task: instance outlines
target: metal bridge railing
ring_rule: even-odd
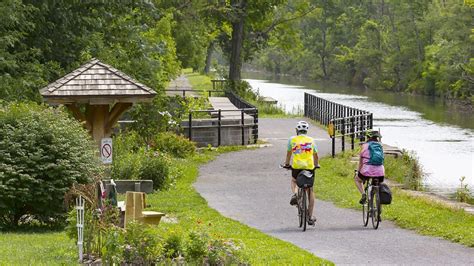
[[[345,137],[348,136],[351,138],[351,148],[354,149],[354,144],[356,136],[358,136],[362,142],[365,138],[365,133],[373,128],[373,114],[367,111],[362,110],[333,102],[327,100],[305,92],[304,99],[304,116],[319,122],[328,127],[328,132],[332,140],[332,156],[335,157],[335,145],[336,137],[341,137],[341,148],[343,152],[345,149]]]

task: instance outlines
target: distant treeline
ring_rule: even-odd
[[[268,46],[253,60],[253,65],[278,74],[288,74],[311,79],[342,81],[352,85],[385,90],[410,92],[469,100],[474,103],[474,1],[450,0],[316,0],[310,2],[317,7],[314,11],[299,20],[279,27],[268,42]]]

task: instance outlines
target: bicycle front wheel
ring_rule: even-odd
[[[364,203],[362,204],[363,222],[364,227],[367,227],[369,220],[369,215],[371,206],[370,201],[370,199],[366,199]],[[366,196],[367,194],[367,189],[366,191]]]
[[[378,186],[374,186],[372,190],[372,203],[373,201],[372,210],[372,224],[374,229],[377,229],[379,225],[380,221],[380,202],[379,191]]]

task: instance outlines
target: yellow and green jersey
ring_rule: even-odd
[[[305,135],[297,135],[299,136],[294,136],[289,139],[288,144],[288,151],[291,151],[293,155],[293,159],[292,168],[297,169],[306,169],[311,170],[315,167],[314,163],[313,154],[317,152],[316,146],[314,142],[313,138],[309,137]]]

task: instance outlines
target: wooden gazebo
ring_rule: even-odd
[[[45,101],[50,104],[63,104],[70,110],[76,119],[84,122],[84,126],[88,129],[96,142],[100,143],[101,139],[110,136],[113,125],[117,122],[122,113],[132,106],[135,102],[144,102],[151,101],[156,94],[154,90],[134,80],[130,77],[116,69],[96,59],[93,59],[72,72],[43,88],[40,92]]]

